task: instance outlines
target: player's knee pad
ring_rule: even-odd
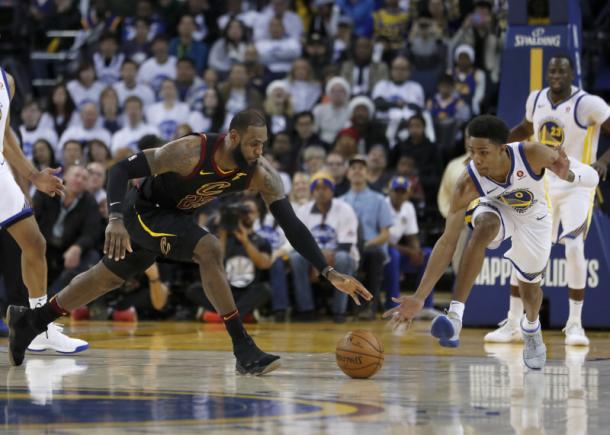
[[[568,287],[572,289],[584,289],[586,282],[586,262],[584,254],[584,243],[582,235],[581,235],[573,239],[568,238],[564,239],[565,246],[566,268],[566,275]]]

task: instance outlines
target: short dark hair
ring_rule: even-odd
[[[302,111],[295,114],[294,117],[294,122],[296,123],[299,119],[303,117],[307,117],[310,118],[311,121],[314,121],[314,116],[312,112],[308,110],[304,111]]]
[[[437,84],[438,85],[445,84],[450,86],[454,86],[455,85],[455,81],[453,77],[451,75],[447,74],[443,74],[440,78]]]
[[[193,60],[193,59],[186,57],[182,57],[178,59],[176,64],[183,63],[187,63],[193,68],[195,68],[195,64]]]
[[[571,56],[564,52],[560,52],[555,54],[554,54],[550,57],[549,62],[554,59],[563,59],[567,60],[571,69],[574,70],[574,66],[573,61]]]
[[[232,119],[229,126],[229,130],[236,129],[240,134],[246,131],[248,127],[252,126],[255,127],[261,127],[266,126],[266,120],[264,114],[258,110],[250,108],[241,111],[236,114]]]
[[[506,123],[501,119],[492,115],[480,115],[471,120],[467,127],[467,132],[470,137],[481,138],[485,138],[498,145],[508,143],[509,129]]]
[[[426,121],[422,114],[420,113],[416,113],[406,120],[406,125],[409,126],[412,120],[419,120],[423,125],[425,129],[426,125]]]

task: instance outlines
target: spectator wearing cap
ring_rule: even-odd
[[[266,98],[263,104],[264,110],[268,121],[267,124],[272,135],[285,131],[290,131],[292,127],[293,106],[289,86],[284,80],[275,80],[269,84],[266,90]]]
[[[470,105],[471,110],[474,115],[481,114],[481,104],[484,98],[486,91],[486,82],[485,73],[481,70],[474,67],[474,50],[471,46],[463,44],[457,47],[455,54],[455,67],[453,75],[458,93],[466,103]]]
[[[329,102],[317,104],[313,110],[316,128],[322,140],[328,144],[333,143],[339,131],[345,127],[349,120],[349,109],[348,105],[349,101],[350,89],[348,82],[343,77],[334,77],[326,83],[325,92],[329,98]]]
[[[373,62],[373,42],[368,38],[364,37],[360,37],[355,42],[354,49],[353,60],[347,60],[342,64],[341,71],[341,75],[347,80],[351,87],[352,96],[365,95],[370,95],[375,86],[381,81],[387,79],[388,75],[388,69],[385,63],[379,62]]]
[[[287,82],[292,96],[293,106],[296,112],[311,110],[321,97],[321,88],[320,84],[316,79],[313,73],[312,67],[307,59],[301,58],[294,61],[291,69],[288,75]]]
[[[368,186],[373,190],[380,193],[385,194],[387,189],[388,183],[391,179],[391,175],[388,171],[387,158],[387,149],[382,145],[374,145],[369,151],[367,158],[368,167],[367,174],[367,178]]]
[[[389,183],[389,194],[386,201],[390,208],[395,223],[390,228],[389,252],[390,262],[385,265],[383,287],[387,290],[385,306],[387,310],[398,304],[392,299],[400,297],[400,273],[416,273],[418,286],[420,282],[432,251],[430,247],[421,248],[418,233],[419,232],[415,208],[409,200],[409,182],[407,178],[402,176],[398,176],[391,179]],[[440,313],[433,308],[431,293],[424,303],[424,309],[421,314],[422,318],[431,319]]]
[[[194,16],[185,13],[180,19],[177,28],[178,36],[172,39],[169,45],[169,53],[178,59],[186,57],[192,60],[199,75],[206,69],[209,48],[206,42],[200,41],[194,39],[193,35],[197,28]]]
[[[500,30],[493,14],[493,8],[491,0],[479,0],[475,1],[474,8],[471,14],[464,19],[461,27],[452,38],[450,46],[454,48],[464,44],[473,47],[473,63],[476,68],[486,71],[494,84],[498,84],[500,69],[500,58],[502,50],[502,45],[503,35],[500,34]]]
[[[370,189],[367,185],[367,156],[358,155],[349,160],[348,178],[350,182],[351,188],[341,199],[351,205],[357,215],[362,235],[363,246],[361,250],[362,258],[361,268],[364,275],[364,283],[366,287],[373,295],[373,300],[362,309],[358,315],[361,320],[374,320],[377,311],[383,275],[383,266],[387,257],[387,244],[390,235],[389,230],[393,223],[393,217],[389,206],[382,195]]]
[[[286,30],[280,18],[274,17],[268,20],[269,36],[262,39],[257,39],[255,45],[259,56],[259,60],[263,65],[267,66],[273,75],[273,78],[282,79],[286,73],[290,71],[293,61],[301,55],[301,45],[300,40],[286,34]],[[257,28],[263,25],[262,23]]]
[[[159,135],[160,133],[157,127],[147,123],[144,120],[143,107],[142,100],[136,96],[130,96],[125,100],[124,111],[126,123],[124,127],[116,132],[112,137],[111,148],[112,154],[116,154],[121,148],[128,148],[135,152],[139,151],[137,147],[138,141],[144,136],[150,134]]]
[[[299,15],[288,9],[289,5],[288,0],[272,0],[267,8],[261,13],[259,18],[253,28],[254,32],[253,37],[256,42],[268,39],[272,31],[270,26],[270,22],[276,19],[280,22],[287,35],[294,40],[299,41],[303,33],[304,29],[303,23]]]
[[[121,80],[113,85],[113,87],[117,93],[121,109],[124,109],[126,99],[131,96],[136,96],[141,100],[143,105],[149,105],[155,103],[155,95],[151,87],[146,84],[137,82],[138,68],[140,67],[132,60],[126,58],[121,67]]]
[[[92,64],[88,62],[84,62],[79,66],[76,79],[70,80],[66,85],[69,93],[77,108],[79,108],[84,104],[90,102],[98,105],[100,96],[102,91],[105,87],[105,85],[96,79],[95,69]]]
[[[101,140],[108,145],[111,141],[111,135],[109,131],[99,125],[101,121],[99,117],[98,106],[92,102],[87,102],[80,109],[80,113],[81,125],[70,127],[64,132],[60,138],[59,143],[62,148],[67,140],[75,140],[83,144],[88,141],[95,139]]]
[[[228,74],[231,65],[244,62],[244,57],[246,48],[248,41],[248,35],[246,27],[242,22],[235,18],[231,18],[224,28],[222,37],[215,41],[210,51],[208,62],[209,66],[224,75]]]
[[[120,72],[122,64],[125,59],[125,55],[118,52],[117,36],[113,33],[107,32],[100,37],[99,44],[99,48],[97,52],[93,54],[93,62],[98,80],[106,86],[110,86],[119,81],[120,77]]]
[[[380,144],[388,147],[388,141],[386,135],[386,126],[380,122],[374,119],[375,107],[373,103],[368,97],[363,96],[353,97],[348,106],[350,115],[351,127],[357,132],[358,138],[358,153],[366,153],[375,145]]]
[[[349,191],[350,187],[350,183],[346,176],[348,167],[345,158],[337,152],[333,151],[328,154],[326,158],[325,165],[326,170],[332,175],[335,188],[334,192],[336,197],[340,197]]]
[[[359,258],[357,247],[358,220],[351,206],[342,200],[334,198],[334,182],[331,173],[322,171],[315,174],[311,179],[310,188],[313,200],[298,208],[296,213],[300,220],[307,226],[330,265],[340,272],[349,275],[354,275]],[[315,307],[313,294],[309,277],[311,269],[310,263],[297,252],[292,252],[290,256],[297,309],[303,315],[307,318],[315,317]],[[334,288],[332,307],[333,318],[336,323],[344,323],[348,300],[346,295]]]
[[[358,153],[358,143],[360,139],[358,131],[352,127],[342,129],[338,134],[335,141],[333,147],[333,151],[339,154],[347,161],[353,157]]]
[[[137,81],[145,84],[151,87],[155,93],[159,92],[162,82],[167,79],[175,79],[176,75],[176,66],[177,58],[169,53],[169,44],[167,38],[163,35],[157,35],[151,43],[152,57],[141,64],[138,72]]]
[[[351,0],[337,0],[336,2],[343,13],[350,17],[353,21],[354,30],[353,31],[356,36],[365,36],[370,37],[373,32],[373,14],[375,7],[375,0],[361,0],[357,1]]]

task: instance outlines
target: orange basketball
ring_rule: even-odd
[[[374,334],[366,330],[356,330],[349,332],[338,341],[336,348],[336,360],[339,367],[344,373],[353,378],[368,378],[374,375],[382,366],[384,359],[383,347],[381,343]]]

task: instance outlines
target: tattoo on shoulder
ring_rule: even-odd
[[[278,172],[267,163],[263,161],[260,165],[261,171],[262,169],[263,183],[261,193],[266,202],[270,203],[276,200],[283,198],[285,195],[281,178]]]
[[[189,175],[194,169],[199,162],[201,149],[200,138],[196,136],[188,136],[183,138],[173,141],[155,150],[154,157],[154,168],[151,164],[151,169],[154,174],[166,172],[175,172],[184,176]]]

